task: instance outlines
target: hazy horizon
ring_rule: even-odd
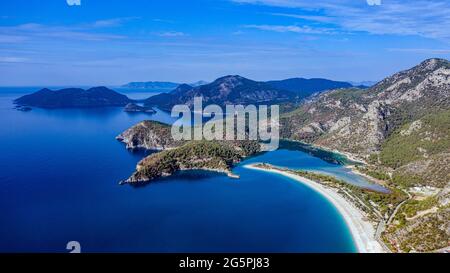
[[[19,0],[0,2],[0,87],[49,86],[119,86],[130,82],[153,81],[165,81],[187,83],[203,80],[210,82],[222,76],[237,74],[250,79],[262,81],[300,77],[305,78],[321,78],[349,82],[378,81],[394,73],[414,66],[428,58],[450,58],[450,15],[446,13],[450,8],[450,2],[442,0],[429,1],[419,0],[406,2],[398,0],[373,1],[361,0],[320,0],[313,3],[305,0],[249,0],[137,1],[61,0],[53,1]]]
[[[33,84],[27,85],[0,85],[0,88],[60,88],[89,88],[94,87],[103,86],[111,88],[126,88],[124,85],[134,82],[162,82],[182,84],[190,84],[202,81],[206,81],[205,85],[227,75],[223,75],[213,79],[214,80],[200,80],[189,82],[165,81],[152,80],[148,81],[149,80],[135,81],[127,82],[120,84],[113,85],[109,84],[78,84],[46,85]],[[369,80],[365,81],[361,81],[355,82],[347,80],[332,79],[326,78],[317,78],[315,77],[311,78],[297,77],[293,77],[296,78],[303,78],[308,80],[313,79],[322,79],[341,82],[346,82],[352,84],[358,84],[368,82],[373,82],[375,83],[380,81],[383,79],[372,81]],[[279,78],[281,79],[276,79],[258,80],[264,82],[291,79],[293,78]],[[247,78],[253,80],[255,79]]]

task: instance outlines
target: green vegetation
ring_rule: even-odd
[[[354,204],[367,213],[368,213],[372,220],[379,220],[379,214],[383,215],[392,213],[395,206],[399,204],[407,198],[406,194],[401,190],[394,188],[389,188],[390,193],[386,193],[376,192],[371,190],[358,187],[350,184],[331,176],[307,171],[281,169],[284,171],[288,171],[298,175],[321,183],[328,186],[343,190],[347,193],[358,199]],[[262,164],[258,167],[278,169],[279,168],[266,164]]]
[[[435,195],[422,200],[408,200],[401,206],[396,215],[393,222],[383,236],[384,240],[388,242],[397,242],[394,244],[390,243],[394,250],[404,252],[417,251],[424,252],[436,250],[447,246],[448,238],[446,231],[450,214],[448,208],[440,206],[438,198]],[[436,207],[438,213],[430,211],[423,215],[419,215],[420,212],[424,212]]]
[[[405,218],[411,218],[417,215],[418,212],[427,210],[432,208],[436,206],[438,206],[439,203],[437,198],[433,196],[420,201],[418,200],[409,200],[402,205],[396,216],[395,220],[399,220],[400,221],[405,220]]]
[[[438,187],[444,187],[449,180],[450,176],[449,167],[450,137],[450,110],[429,114],[418,120],[406,124],[389,136],[382,146],[379,158],[382,165],[394,169],[392,180],[395,184],[401,187],[410,187],[416,185],[430,185]],[[377,161],[375,158],[369,162]]]
[[[362,173],[366,174],[371,177],[381,180],[386,181],[390,181],[391,179],[389,175],[386,172],[372,168],[357,166],[356,169]]]
[[[404,206],[402,206],[401,211],[403,213],[409,218],[416,216],[419,211],[422,211],[430,209],[433,207],[438,205],[438,201],[436,197],[430,197],[426,199],[421,201],[414,200],[410,200],[406,202]]]
[[[396,250],[404,252],[418,251],[419,252],[427,252],[447,247],[449,238],[446,229],[450,215],[449,210],[443,210],[436,213],[426,215],[412,222],[406,222],[401,224],[403,225],[390,228],[384,236],[385,241],[392,242],[396,244],[390,243]]]
[[[368,207],[373,207],[373,204],[375,204],[379,212],[383,215],[386,213],[391,213],[393,208],[398,204],[405,200],[407,197],[403,191],[394,188],[390,188],[390,193],[382,193],[373,191],[352,185],[347,183],[343,181],[330,176],[310,172],[300,171],[294,171],[299,175],[310,179],[316,181],[327,184],[334,184],[334,185],[342,188],[347,189],[366,205]]]
[[[368,192],[360,189],[353,189],[348,184],[344,186],[337,181],[314,174],[297,173],[337,188],[348,196],[349,192],[363,203],[361,209],[373,208],[374,213],[379,211],[385,218],[391,214],[402,200],[408,198],[403,191],[413,186],[430,186],[447,190],[450,179],[450,108],[448,74],[450,61],[439,59],[430,59],[411,69],[403,71],[385,79],[373,87],[366,90],[347,89],[323,93],[292,111],[283,115],[281,121],[281,131],[283,137],[302,141],[350,153],[366,159],[369,165],[357,168],[360,172],[387,182],[393,194],[389,195]],[[449,209],[428,210],[443,200],[434,198],[421,201],[406,201],[399,209],[394,220],[383,235],[383,240],[396,251],[429,251],[448,246],[449,238],[448,229]]]
[[[448,236],[446,232],[446,228],[450,216],[448,207],[439,209],[437,213],[431,213],[415,218],[412,217],[419,216],[419,211],[425,211],[439,205],[437,197],[431,197],[421,201],[413,200],[406,201],[400,208],[396,215],[394,223],[388,227],[382,236],[382,240],[395,252],[399,251],[406,252],[415,251],[424,252],[436,250],[447,246],[448,240]],[[367,213],[368,217],[374,221],[387,220],[387,217],[392,214],[397,206],[409,197],[401,190],[394,187],[390,188],[391,192],[386,194],[372,191],[354,186],[330,176],[312,172],[282,169],[266,164],[261,164],[257,167],[287,171],[337,189],[346,198],[350,198],[357,207]]]
[[[382,146],[380,157],[382,164],[394,168],[400,167],[414,161],[423,159],[428,156],[443,152],[448,151],[450,147],[450,110],[432,114],[423,117],[419,122],[409,123],[405,125],[391,135]]]
[[[145,183],[161,177],[170,175],[178,171],[183,170],[206,169],[230,173],[231,167],[243,158],[259,151],[259,144],[255,141],[237,141],[233,142],[219,141],[191,141],[181,146],[171,150],[166,150],[149,156],[140,162],[135,173],[125,182],[130,183]]]
[[[363,97],[362,95],[368,94],[367,90],[355,88],[350,88],[348,89],[342,89],[331,92],[330,93],[330,98],[335,99],[346,101],[357,102],[361,102],[363,101]]]
[[[374,153],[370,154],[368,159],[368,163],[372,164],[376,164],[374,165],[378,164],[379,157],[377,153]]]
[[[408,188],[412,186],[422,184],[423,180],[420,176],[407,174],[402,173],[398,172],[395,172],[392,178],[393,183],[403,188]]]

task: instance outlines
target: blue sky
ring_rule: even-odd
[[[450,0],[315,0],[160,0],[47,0],[10,0],[0,2],[0,86],[117,85],[133,81],[164,81],[191,82],[199,80],[213,80],[223,75],[237,74],[257,80],[268,80],[295,77],[323,77],[338,80],[360,81],[381,79],[395,72],[412,66],[427,58],[433,57],[450,58]]]

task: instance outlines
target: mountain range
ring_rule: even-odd
[[[237,75],[221,77],[209,84],[194,87],[187,85],[180,85],[178,88],[167,94],[161,94],[151,97],[145,101],[145,105],[157,106],[162,109],[166,110],[170,109],[177,104],[185,104],[192,107],[195,97],[203,97],[203,101],[205,105],[210,104],[216,104],[222,106],[229,104],[257,104],[283,102],[295,97],[294,93],[278,89],[264,82],[253,81]]]
[[[211,83],[200,81],[190,85],[166,82],[129,83],[123,87],[134,89],[156,90],[164,92],[144,100],[145,105],[149,107],[156,106],[164,110],[170,111],[175,104],[185,104],[192,105],[194,96],[202,96],[205,103],[213,103],[223,106],[227,104],[268,104],[290,102],[298,102],[307,97],[327,90],[352,87],[351,83],[333,81],[324,79],[310,79],[296,78],[277,81],[261,82],[248,79],[238,75],[222,77]],[[86,90],[77,88],[69,88],[56,91],[44,89],[29,95],[24,96],[16,100],[17,104],[22,105],[49,108],[82,107],[123,106],[131,102],[129,98],[105,87],[97,87]]]
[[[298,99],[302,99],[318,92],[335,89],[344,88],[348,88],[354,86],[353,84],[348,82],[334,81],[326,79],[316,78],[309,79],[301,78],[289,78],[291,79],[269,81],[265,82],[272,87],[279,90],[288,91],[294,94]],[[160,91],[171,91],[176,89],[182,85],[187,85],[193,88],[210,84],[204,81],[199,81],[191,84],[183,84],[171,82],[132,82],[122,86],[122,88],[133,89],[140,89]],[[358,84],[357,87],[362,88],[367,88],[367,86],[362,84]],[[245,78],[237,75],[233,77],[239,77],[244,80]],[[231,76],[228,76],[217,79],[224,79]]]
[[[175,104],[183,104],[192,105],[194,97],[202,96],[204,100],[205,104],[217,104],[222,106],[228,104],[266,104],[281,103],[291,101],[299,101],[311,95],[331,89],[348,88],[352,86],[350,83],[333,81],[324,79],[310,79],[296,78],[277,81],[261,82],[248,79],[238,75],[231,75],[222,77],[209,84],[198,86],[197,87],[184,84],[179,86],[171,92],[154,96],[146,100],[145,104],[149,106],[156,106],[165,110],[171,109]]]

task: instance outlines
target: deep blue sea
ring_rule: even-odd
[[[37,88],[23,89],[2,88],[0,94],[0,252],[68,252],[65,245],[70,241],[79,241],[83,252],[355,252],[356,248],[348,228],[336,209],[324,198],[309,188],[282,176],[242,168],[243,164],[254,162],[266,162],[281,166],[318,171],[334,175],[352,183],[370,187],[364,179],[351,173],[341,165],[328,163],[301,150],[284,148],[249,159],[235,168],[234,172],[240,175],[241,179],[231,179],[223,175],[203,172],[190,172],[141,187],[121,186],[117,183],[131,174],[144,154],[130,152],[114,138],[126,129],[142,120],[151,119],[169,123],[174,121],[167,113],[159,112],[154,115],[125,113],[119,108],[47,110],[34,108],[31,112],[21,112],[13,109],[12,100]],[[128,93],[131,98],[142,98],[143,94]]]

